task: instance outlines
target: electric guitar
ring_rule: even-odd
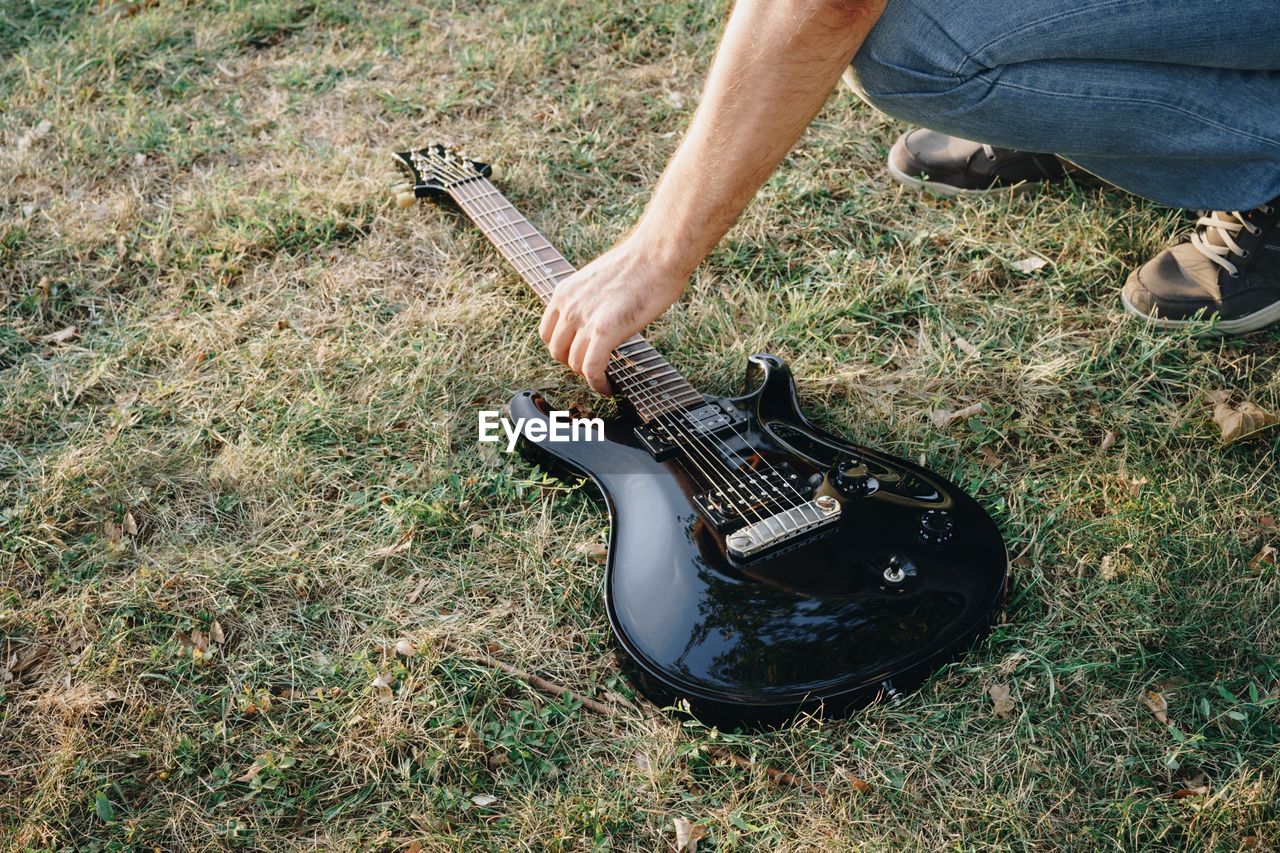
[[[947,479],[916,464],[842,439],[813,425],[800,410],[792,372],[777,355],[750,356],[744,394],[732,397],[702,393],[641,336],[633,336],[613,351],[607,375],[622,403],[620,416],[606,420],[603,440],[584,430],[571,441],[523,441],[524,452],[547,470],[593,480],[606,502],[612,527],[604,583],[606,609],[629,676],[642,693],[662,707],[686,700],[694,716],[720,726],[775,724],[802,712],[845,713],[880,698],[896,700],[985,635],[1002,597],[1007,571],[1006,548],[996,524],[976,501]],[[574,268],[494,187],[489,167],[440,144],[394,155],[412,183],[399,186],[398,202],[405,207],[422,197],[452,202],[471,220],[543,301]],[[509,401],[510,420],[550,420],[553,409],[540,393],[526,389]]]

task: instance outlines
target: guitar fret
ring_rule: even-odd
[[[683,377],[680,376],[670,364],[663,360],[650,366],[639,369],[633,369],[619,374],[620,378],[625,381],[657,383],[656,377],[670,374],[666,381],[673,379],[684,381]]]
[[[645,389],[656,389],[672,383],[682,383],[686,381],[678,375],[673,376],[660,382],[652,380],[644,380],[641,387]]]
[[[547,245],[536,247],[530,247],[521,252],[511,255],[507,255],[508,258],[513,260],[518,259],[522,259],[536,255],[537,253],[548,249],[555,252],[554,247]],[[542,264],[552,263],[558,260],[564,260],[556,251],[556,257],[549,259],[537,258]]]
[[[535,232],[527,235],[521,233],[517,230],[515,236],[502,238],[499,238],[489,233],[489,229],[484,229],[496,247],[500,250],[505,250],[515,245],[531,246],[533,242],[538,242],[540,239],[544,247],[551,247],[549,243]],[[512,227],[510,223],[498,227]]]
[[[626,368],[634,370],[656,362],[660,363],[664,361],[660,354],[655,353],[643,361],[638,361],[627,356],[627,362],[618,362],[617,366],[620,368]]]

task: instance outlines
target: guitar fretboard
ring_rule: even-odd
[[[574,267],[486,178],[478,176],[452,186],[449,191],[454,200],[544,302],[549,300],[557,283],[575,271]],[[634,335],[614,350],[609,363],[608,375],[615,391],[625,396],[643,419],[647,421],[671,411],[703,405],[703,397],[655,348],[639,335]]]

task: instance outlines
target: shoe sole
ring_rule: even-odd
[[[1280,321],[1280,301],[1249,315],[1231,320],[1211,320],[1201,319],[1177,320],[1166,318],[1154,317],[1144,313],[1133,305],[1126,294],[1122,291],[1121,300],[1126,312],[1153,326],[1161,328],[1193,328],[1199,326],[1208,327],[1194,333],[1198,336],[1205,337],[1245,334],[1262,330]]]
[[[977,197],[998,194],[1024,195],[1035,192],[1038,188],[1038,184],[1026,181],[1011,186],[998,186],[985,189],[966,188],[935,181],[928,180],[907,174],[897,167],[894,162],[894,155],[904,143],[901,136],[893,145],[887,161],[888,170],[892,179],[900,185],[937,196],[949,198],[962,197]]]

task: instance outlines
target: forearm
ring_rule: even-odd
[[[653,258],[686,277],[726,233],[760,187],[813,119],[883,9],[885,0],[838,2],[834,0],[740,0],[731,13],[694,119],[632,235]]]
[[[739,0],[730,17],[695,117],[640,220],[628,237],[557,285],[541,321],[540,335],[553,357],[585,376],[598,393],[610,393],[607,371],[613,349],[662,314],[684,290],[690,273],[727,231],[816,114],[883,9],[884,0]]]

